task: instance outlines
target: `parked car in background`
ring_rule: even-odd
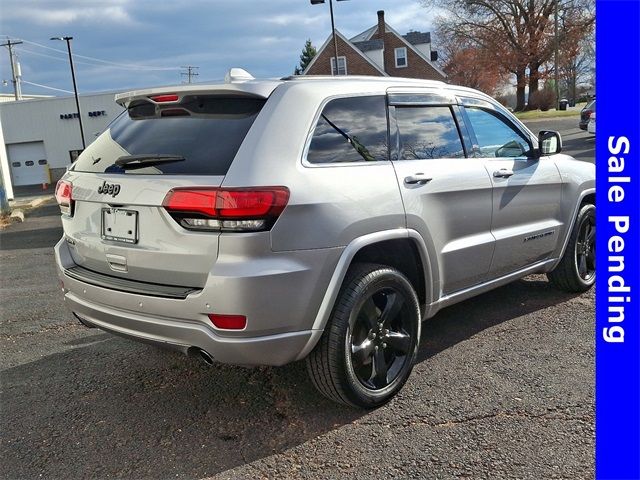
[[[595,135],[596,133],[596,115],[595,110],[594,112],[590,114],[590,118],[588,123],[587,128],[588,133]]]
[[[231,70],[224,84],[166,87],[119,94],[115,99],[127,110],[83,152],[57,185],[56,196],[62,212],[64,235],[54,250],[65,303],[84,325],[182,351],[206,361],[248,365],[281,365],[305,358],[312,382],[325,397],[349,405],[373,409],[391,399],[408,379],[417,356],[422,322],[443,308],[533,273],[546,273],[555,287],[572,292],[586,292],[595,282],[595,166],[560,153],[563,146],[558,132],[543,131],[537,136],[495,100],[478,91],[439,82],[389,77],[297,77],[260,81],[241,70]]]
[[[587,130],[587,128],[591,114],[596,111],[596,101],[595,99],[591,101],[581,110],[580,115],[579,128],[583,130]]]

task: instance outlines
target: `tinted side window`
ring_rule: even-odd
[[[396,107],[396,115],[400,139],[400,159],[423,159],[456,158],[465,157],[462,142],[450,108],[445,106],[429,106],[427,107]]]
[[[481,157],[516,157],[523,156],[526,152],[530,150],[530,146],[526,139],[510,125],[494,114],[488,111],[478,108],[466,107],[467,115],[477,140],[477,145]]]
[[[388,161],[387,128],[386,101],[384,96],[368,96],[336,99],[331,101],[325,106],[316,126],[306,159],[311,163],[317,164],[374,161]]]

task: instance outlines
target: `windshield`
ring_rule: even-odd
[[[157,105],[149,101],[135,101],[129,109],[113,122],[107,130],[82,153],[72,168],[74,171],[100,173],[149,174],[225,175],[245,137],[266,101],[265,99],[239,97],[189,96],[177,104]],[[129,159],[135,159],[135,167]]]

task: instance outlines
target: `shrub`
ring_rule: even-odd
[[[529,100],[529,109],[539,109],[542,111],[547,111],[554,105],[555,101],[555,94],[552,89],[547,88],[539,90],[530,95]]]

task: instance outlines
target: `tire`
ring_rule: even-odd
[[[595,205],[589,204],[582,204],[578,214],[565,251],[558,265],[547,275],[551,283],[560,290],[573,293],[580,293],[588,290],[595,284]]]
[[[404,275],[394,268],[376,264],[355,264],[349,270],[339,293],[330,318],[318,343],[306,360],[308,373],[315,387],[326,397],[339,403],[367,409],[379,407],[389,401],[402,387],[410,375],[417,353],[421,327],[421,320],[418,298],[411,284]]]

